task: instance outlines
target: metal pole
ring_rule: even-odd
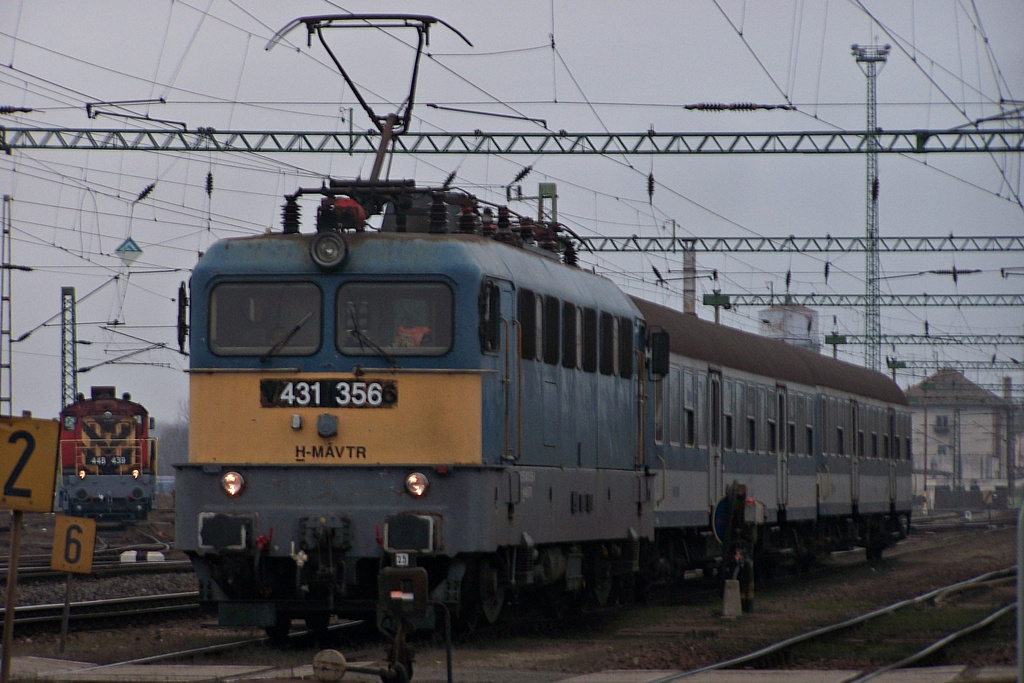
[[[66,638],[68,632],[70,609],[71,585],[72,572],[67,572],[66,576],[65,599],[62,617],[60,641],[59,644],[59,653],[64,654]]]
[[[20,539],[24,513],[22,510],[14,510],[12,514],[11,544],[9,562],[2,642],[2,662],[0,662],[0,682],[5,683],[10,682],[11,648],[13,633],[13,625],[16,602],[16,594],[17,572],[20,544]]]
[[[1017,665],[1017,683],[1024,683],[1024,602],[1021,597],[1024,593],[1024,557],[1024,505],[1020,505],[1017,524],[1017,568],[1016,591],[1017,595],[1016,610],[1016,625],[1017,639],[1016,643]],[[5,640],[7,631],[5,627]]]

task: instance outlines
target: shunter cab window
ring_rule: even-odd
[[[315,284],[303,282],[225,282],[215,286],[210,296],[209,343],[212,353],[223,356],[266,355],[283,356],[310,355],[316,352],[320,345],[322,325],[322,293]]]
[[[408,283],[363,282],[345,284],[339,289],[337,303],[337,346],[346,355],[379,355],[383,352],[390,356],[436,356],[448,352],[452,344],[452,329],[453,303],[451,290],[443,283]]]

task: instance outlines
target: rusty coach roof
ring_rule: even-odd
[[[715,365],[720,365],[747,372],[770,376],[780,381],[836,389],[887,402],[906,405],[907,399],[896,383],[881,373],[805,350],[783,342],[699,319],[694,315],[684,315],[666,307],[633,297],[633,301],[643,314],[649,326],[661,327],[669,333],[671,350],[676,353]]]

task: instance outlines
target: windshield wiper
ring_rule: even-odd
[[[314,311],[310,311],[290,329],[284,337],[278,341],[266,352],[260,357],[260,361],[265,361],[270,357],[274,355],[284,347],[300,330],[310,319]]]
[[[349,334],[355,338],[360,344],[361,348],[365,345],[370,347],[374,351],[386,362],[393,367],[397,367],[397,363],[394,357],[393,357],[386,352],[363,332],[359,328],[355,313],[355,306],[350,302],[348,307],[350,316],[350,321],[352,326],[349,330]]]

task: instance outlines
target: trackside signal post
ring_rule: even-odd
[[[24,511],[52,512],[55,491],[58,435],[57,421],[26,418],[1,417],[0,422],[0,508],[12,510],[11,543],[2,644],[3,648],[0,666],[0,682],[7,683],[10,679],[11,646],[16,595],[17,567]]]

